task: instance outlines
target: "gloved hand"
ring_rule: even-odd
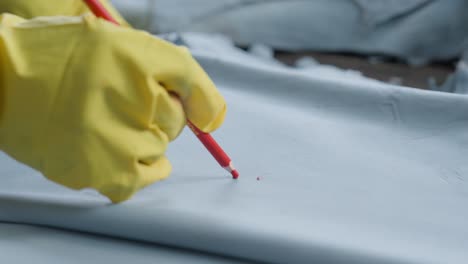
[[[90,11],[89,10],[82,0],[0,0],[0,14],[9,13],[28,19],[40,16],[78,16]],[[114,7],[110,4],[108,0],[100,0],[100,1],[118,22],[123,25],[128,25]]]
[[[42,172],[48,179],[73,189],[94,188],[114,202],[120,202],[129,198],[138,190],[169,175],[171,167],[164,155],[168,142],[178,135],[185,124],[185,115],[203,131],[209,132],[220,126],[223,121],[226,108],[224,100],[209,78],[185,48],[180,48],[141,31],[119,27],[90,15],[79,17],[45,17],[28,20],[5,13],[0,19],[0,148],[16,159]],[[177,93],[183,105],[171,98],[170,93]]]

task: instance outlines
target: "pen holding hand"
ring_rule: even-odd
[[[219,127],[223,121],[226,109],[225,101],[205,72],[191,56],[186,48],[178,47],[144,32],[125,27],[119,27],[90,15],[63,17],[43,17],[27,20],[11,14],[3,14],[0,18],[0,57],[4,58],[0,63],[0,71],[3,81],[0,85],[0,149],[16,159],[40,171],[50,180],[73,189],[94,188],[114,202],[124,202],[140,189],[166,177],[170,174],[171,166],[164,154],[170,141],[177,137],[189,118],[202,131],[209,132]],[[184,107],[171,97],[172,92],[177,94]]]
[[[238,171],[235,169],[231,160],[229,157],[214,139],[211,135],[205,132],[200,129],[194,124],[189,120],[187,120],[187,124],[192,131],[212,155],[220,165],[222,167],[233,175],[233,179],[238,179],[239,175]],[[119,26],[119,24],[99,1],[100,0],[84,0],[85,2],[95,15],[115,24]]]

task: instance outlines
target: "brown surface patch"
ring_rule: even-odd
[[[427,89],[430,77],[439,85],[443,83],[450,74],[453,73],[455,63],[452,61],[436,63],[423,66],[411,66],[393,59],[385,59],[385,61],[380,60],[376,61],[359,55],[347,54],[324,53],[312,52],[298,52],[294,53],[284,52],[277,52],[275,55],[277,59],[289,65],[293,65],[296,60],[302,57],[307,56],[312,57],[322,64],[332,65],[344,69],[351,69],[359,71],[365,76],[385,82],[397,82],[401,85],[417,88]]]

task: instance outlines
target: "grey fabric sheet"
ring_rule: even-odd
[[[466,47],[468,34],[468,1],[462,0],[307,0],[149,0],[131,4],[138,1],[112,0],[133,24],[159,33],[174,32],[195,32],[222,33],[232,38],[239,45],[249,45],[255,43],[262,43],[278,49],[294,51],[299,50],[311,50],[335,52],[340,51],[368,54],[373,53],[395,56],[414,64],[422,64],[432,60],[451,59],[460,55]]]
[[[33,226],[10,224],[4,223],[0,225],[0,259],[1,263],[21,264],[49,264],[62,263],[70,264],[97,263],[108,264],[115,263],[148,264],[160,263],[169,264],[185,264],[189,263],[202,264],[220,263],[225,264],[248,263],[244,261],[238,261],[220,257],[179,249],[170,248],[157,245],[94,235],[84,233]]]
[[[434,1],[435,0],[353,0],[360,8],[362,11],[362,17],[366,22],[376,26],[404,16],[409,16],[413,15],[413,12],[417,11]]]
[[[174,165],[173,175],[167,180],[150,186],[124,204],[112,205],[92,191],[75,192],[49,182],[35,172],[4,156],[0,157],[0,221],[37,224],[197,250],[208,253],[274,263],[466,263],[468,259],[468,98],[464,95],[415,90],[372,81],[356,74],[318,66],[295,70],[264,59],[258,59],[232,47],[226,39],[187,34],[182,38],[192,49],[197,58],[212,77],[226,98],[229,108],[225,125],[214,135],[232,157],[241,174],[239,181],[233,181],[211,158],[192,135],[186,131],[170,148],[168,154]],[[67,235],[57,238],[65,243],[76,237]],[[7,258],[15,255],[14,251],[6,251]],[[114,263],[127,263],[116,258]]]

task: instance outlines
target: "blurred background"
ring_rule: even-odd
[[[333,67],[384,82],[410,87],[460,93],[466,93],[465,79],[468,79],[463,55],[467,45],[468,27],[468,18],[465,14],[468,9],[468,1],[462,0],[292,0],[140,0],[136,1],[120,0],[111,0],[133,26],[159,34],[177,33],[182,35],[187,32],[224,36],[235,45],[256,56],[273,58],[290,67],[305,67],[312,66]]]

